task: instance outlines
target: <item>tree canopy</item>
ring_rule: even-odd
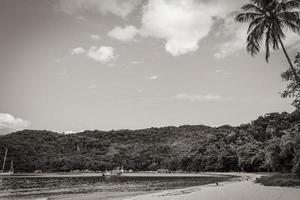
[[[253,172],[262,171],[295,172],[300,173],[300,111],[296,111],[290,114],[286,113],[272,113],[262,116],[250,123],[236,127],[224,126],[214,128],[200,125],[196,126],[187,125],[178,127],[151,128],[140,130],[85,131],[79,133],[66,135],[49,131],[25,130],[0,137],[0,156],[3,160],[5,147],[9,149],[7,161],[14,159],[15,170],[19,172],[32,172],[36,170],[41,170],[45,172],[80,170],[91,170],[95,171],[115,168],[122,165],[126,169],[139,170],[143,171],[147,170],[168,169],[174,171],[242,171]]]

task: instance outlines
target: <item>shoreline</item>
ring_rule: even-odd
[[[167,190],[173,190],[174,188],[167,188],[153,189],[149,188],[149,190],[128,190],[125,188],[119,191],[115,191],[111,188],[112,191],[97,191],[90,188],[84,188],[78,187],[77,189],[73,187],[73,189],[63,188],[66,193],[62,193],[63,191],[55,190],[48,191],[46,190],[39,194],[34,191],[30,191],[24,195],[11,196],[12,198],[19,199],[52,200],[92,200],[96,199],[119,200],[137,196],[150,194],[159,192]],[[211,183],[228,181],[238,177],[236,175],[227,173],[186,173],[170,173],[166,174],[160,173],[126,173],[119,177],[124,178],[130,178],[128,179],[137,178],[154,178],[154,180],[157,178],[173,178],[177,179],[186,178],[204,178],[204,182],[199,184],[198,186],[203,185]],[[35,179],[44,178],[79,178],[102,178],[102,173],[34,173],[36,174],[28,173],[23,173],[21,174],[14,174],[14,176],[10,176],[11,178],[22,179],[31,178]],[[177,187],[176,189],[187,188],[191,186],[181,187]],[[80,190],[87,190],[81,193],[76,193]],[[1,198],[0,194],[0,199],[5,198],[5,195]],[[76,190],[75,194],[71,191]]]
[[[182,193],[192,192],[197,190],[197,188],[203,187],[211,185],[215,185],[215,183],[206,184],[192,187],[188,187],[177,189],[169,189],[157,191],[137,192],[116,192],[115,194],[109,193],[97,192],[86,194],[73,194],[69,195],[51,196],[48,200],[79,200],[110,200],[139,200],[152,195],[160,194],[164,192],[170,193],[171,192],[182,191],[186,191]],[[218,173],[212,172],[208,173],[204,173],[190,174],[164,174],[142,173],[130,173],[130,176],[143,177],[228,177],[228,180],[221,181],[220,184],[223,184],[237,181],[241,178],[240,174],[232,173]],[[36,199],[39,200],[41,199]]]
[[[201,199],[206,200],[272,200],[281,200],[299,200],[300,188],[298,187],[282,187],[264,186],[258,183],[255,183],[255,180],[266,174],[244,173],[238,173],[207,172],[203,173],[190,174],[180,173],[167,174],[139,173],[135,173],[125,174],[124,177],[228,177],[228,179],[217,183],[204,184],[197,186],[187,187],[175,189],[169,189],[153,191],[131,191],[109,192],[99,192],[97,191],[89,193],[55,195],[47,197],[39,197],[31,198],[29,199],[41,200],[117,200],[183,200],[181,199],[190,200],[197,200]],[[46,176],[47,177],[64,177],[69,176],[72,174],[61,174],[53,173]],[[71,177],[76,176],[94,177],[99,174],[84,174],[83,173],[77,174],[73,173]],[[46,177],[41,174],[37,177]],[[26,199],[30,198],[23,198]]]
[[[294,187],[295,188],[287,187],[276,187],[264,186],[258,183],[254,183],[256,179],[261,177],[261,174],[241,173],[239,179],[228,181],[223,182],[218,186],[214,184],[210,184],[182,189],[169,190],[133,197],[126,198],[121,200],[141,200],[139,199],[148,200],[179,200],[183,199],[188,200],[197,200],[201,199],[206,200],[265,200],[299,200],[300,188]],[[239,174],[233,173],[237,176]]]
[[[124,173],[120,176],[123,177],[221,177],[234,176],[238,176],[238,174],[230,173],[231,172],[226,173],[218,172],[214,172],[184,173],[170,173],[140,172],[133,172],[131,173]],[[18,173],[8,176],[6,176],[6,178],[13,177],[11,178],[16,178],[20,177],[21,178],[41,178],[46,177],[44,178],[49,178],[54,177],[52,178],[69,177],[103,177],[102,173],[87,173],[77,172],[79,173],[71,172],[54,172],[52,173]]]

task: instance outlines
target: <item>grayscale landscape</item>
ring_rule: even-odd
[[[300,192],[300,0],[48,0],[0,0],[0,200],[226,200],[299,200]]]

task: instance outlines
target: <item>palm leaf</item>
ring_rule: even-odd
[[[263,40],[264,36],[263,34],[265,29],[265,25],[266,24],[262,23],[258,25],[248,34],[247,41],[247,51],[253,56],[259,53],[260,51],[261,44]]]
[[[285,11],[287,12],[282,12],[277,14],[277,18],[288,28],[295,32],[299,32],[300,24],[299,12],[289,12]]]
[[[264,22],[262,21],[265,20],[264,17],[260,16],[261,17],[258,17],[252,20],[249,25],[247,32],[248,33],[250,33],[252,31],[254,27]]]
[[[249,4],[246,4],[240,8],[245,11],[249,11],[262,14],[263,12],[264,14],[264,11],[254,4],[252,3],[247,3]]]
[[[242,23],[246,22],[250,22],[258,17],[262,16],[262,14],[254,13],[241,13],[237,15],[235,19],[237,22],[241,22]]]
[[[299,9],[300,5],[300,0],[284,0],[286,1],[282,1],[279,5],[280,6],[278,6],[281,11],[289,11],[297,9]]]
[[[281,22],[283,25],[285,27],[294,32],[300,32],[300,28],[299,24],[295,24],[291,22],[287,21],[283,20],[285,21],[281,21]]]

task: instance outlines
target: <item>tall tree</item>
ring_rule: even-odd
[[[264,41],[266,50],[266,56],[265,58],[268,63],[270,55],[270,47],[275,50],[279,50],[280,45],[285,55],[290,66],[290,68],[298,84],[300,85],[300,77],[291,60],[283,43],[283,40],[285,37],[284,29],[288,29],[299,34],[300,30],[300,17],[299,19],[300,0],[250,0],[250,3],[245,4],[241,9],[244,11],[236,16],[236,21],[244,23],[249,23],[247,34],[248,34],[247,41],[247,50],[252,56],[256,55],[260,52],[261,46]]]

